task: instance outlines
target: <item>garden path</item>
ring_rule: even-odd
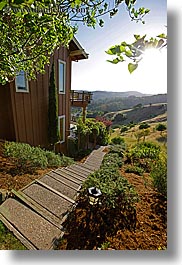
[[[11,197],[7,198],[0,206],[0,219],[28,249],[43,250],[53,249],[57,246],[58,240],[64,235],[64,229],[62,225],[69,213],[76,205],[75,201],[83,181],[87,178],[89,174],[100,168],[103,158],[105,154],[104,147],[100,147],[92,152],[84,162],[85,163],[76,163],[70,166],[64,168],[60,168],[51,171],[39,179],[35,180],[19,191],[12,190]]]

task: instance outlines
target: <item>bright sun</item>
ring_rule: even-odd
[[[158,63],[158,62],[160,59],[161,55],[161,51],[158,51],[160,50],[153,48],[149,48],[151,49],[146,49],[143,56],[143,64],[144,62],[145,66],[148,66],[150,70],[150,68],[155,68]]]
[[[163,87],[167,86],[167,51],[168,50],[164,49],[161,50],[152,48],[146,50],[141,61],[140,61],[138,69],[136,69],[142,81],[150,87],[157,90],[162,86]]]

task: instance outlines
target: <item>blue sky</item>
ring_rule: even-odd
[[[136,34],[151,36],[155,36],[161,33],[166,33],[167,17],[167,0],[138,0],[137,3],[138,7],[143,6],[151,10],[149,14],[145,17],[145,26],[141,23],[132,22],[126,11],[126,6],[122,4],[118,14],[111,19],[107,16],[104,17],[105,23],[103,29],[98,26],[94,29],[79,24],[79,29],[76,37],[82,46],[89,55],[89,59],[73,63],[72,78],[72,89],[77,90],[87,90],[92,91],[96,90],[117,91],[130,91],[135,90],[144,93],[155,94],[167,92],[167,52],[166,50],[156,56],[150,57],[144,61],[134,73],[130,74],[127,69],[127,63],[120,63],[116,65],[110,64],[106,60],[112,58],[104,52],[113,45],[121,43],[122,41],[133,42],[134,38],[133,35]]]

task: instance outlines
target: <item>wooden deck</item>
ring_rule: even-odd
[[[14,234],[28,249],[41,250],[45,250],[54,249],[58,240],[64,235],[64,229],[62,225],[70,212],[75,206],[75,201],[79,190],[84,180],[95,170],[99,169],[105,154],[103,146],[98,149],[93,151],[88,157],[84,163],[77,163],[68,167],[55,169],[51,171],[39,179],[34,181],[19,191],[12,190],[12,197],[7,199],[5,202],[0,205],[0,219]]]

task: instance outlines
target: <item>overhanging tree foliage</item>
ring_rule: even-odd
[[[107,54],[115,56],[114,57],[114,59],[110,60],[106,60],[109,62],[115,64],[120,63],[118,62],[130,61],[128,65],[128,69],[130,73],[137,69],[139,63],[142,59],[146,49],[152,48],[161,49],[167,46],[167,35],[163,33],[155,37],[151,37],[150,39],[146,39],[146,35],[142,36],[138,35],[134,35],[135,40],[134,42],[130,44],[125,42],[125,41],[121,42],[121,44],[113,46],[106,51]]]
[[[52,67],[50,75],[49,88],[49,98],[48,117],[48,139],[49,143],[53,146],[58,142],[60,137],[59,138],[58,121],[58,96],[57,89],[55,83],[55,77],[54,64],[52,64]]]
[[[134,7],[136,0],[87,0],[83,1],[79,0],[43,0],[39,1],[29,0],[2,0],[0,3],[0,41],[1,45],[0,54],[0,83],[4,84],[13,80],[18,72],[22,70],[26,71],[28,79],[32,79],[36,77],[35,73],[44,73],[45,65],[49,63],[50,56],[59,45],[67,46],[77,30],[79,21],[90,27],[94,27],[98,24],[103,27],[104,21],[100,18],[107,13],[112,17],[117,13],[120,4],[125,4],[132,20],[138,21],[143,19],[143,16],[149,12],[149,10],[142,7],[137,10]]]

